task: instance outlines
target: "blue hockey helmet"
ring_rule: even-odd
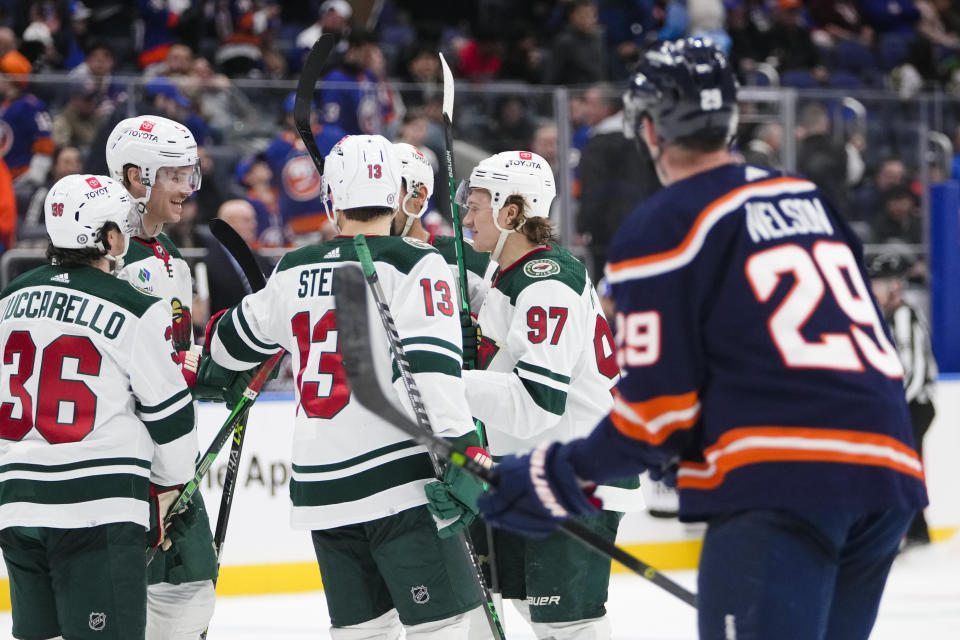
[[[653,120],[659,144],[690,142],[700,139],[723,139],[729,144],[732,140],[738,124],[737,85],[733,70],[727,57],[707,39],[690,37],[679,41],[661,43],[644,54],[623,97],[625,135],[629,138],[641,138],[640,132],[644,117]]]

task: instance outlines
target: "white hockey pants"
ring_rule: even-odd
[[[441,620],[405,627],[401,623],[395,608],[379,617],[356,625],[344,627],[331,627],[330,632],[332,640],[399,640],[404,629],[406,640],[445,640],[467,637],[470,618],[479,609]]]
[[[199,636],[208,626],[214,612],[215,598],[215,588],[211,580],[178,584],[160,583],[147,586],[147,611],[146,640],[198,640]]]

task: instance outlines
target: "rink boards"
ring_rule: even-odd
[[[233,595],[308,591],[322,587],[308,532],[290,529],[288,488],[294,407],[292,395],[276,394],[263,396],[253,408],[249,422],[237,490],[225,545],[218,594]],[[937,391],[937,416],[925,440],[925,464],[931,503],[926,516],[936,539],[948,538],[960,525],[960,465],[955,464],[960,457],[960,375],[945,375],[940,380]],[[655,519],[643,512],[626,515],[621,525],[619,543],[652,565],[662,569],[695,568],[702,529],[699,525],[684,525],[674,520]],[[202,487],[211,519],[215,519],[219,507],[221,486],[228,452],[226,448]],[[199,410],[200,441],[207,444],[228,414],[222,406],[202,403]],[[9,609],[10,603],[4,567],[0,567],[0,609]]]

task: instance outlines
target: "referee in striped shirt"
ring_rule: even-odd
[[[920,313],[902,298],[903,279],[910,265],[905,257],[899,254],[889,253],[878,255],[870,261],[868,267],[873,293],[891,330],[904,370],[904,386],[912,423],[916,450],[921,459],[923,454],[922,441],[935,415],[933,400],[933,385],[937,375],[937,366],[932,349],[928,325]],[[922,510],[913,521],[906,535],[906,546],[928,544],[930,540],[928,528]]]

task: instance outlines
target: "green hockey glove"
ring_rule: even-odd
[[[448,464],[442,481],[434,481],[427,484],[424,489],[428,499],[428,509],[437,521],[438,535],[442,538],[450,537],[469,527],[476,517],[478,511],[477,500],[484,490],[484,484],[455,464]],[[466,449],[465,455],[488,467],[493,463],[488,453],[480,447],[471,446]]]
[[[238,372],[227,369],[217,364],[209,353],[205,352],[201,354],[195,382],[191,389],[195,400],[218,402],[224,401],[224,389],[233,384]]]
[[[242,397],[247,386],[258,370],[258,366],[248,370],[239,372],[233,372],[236,374],[234,379],[230,384],[226,386],[223,392],[223,399],[228,409],[232,411]],[[266,380],[269,381],[277,378],[280,367],[280,363],[272,369]]]

